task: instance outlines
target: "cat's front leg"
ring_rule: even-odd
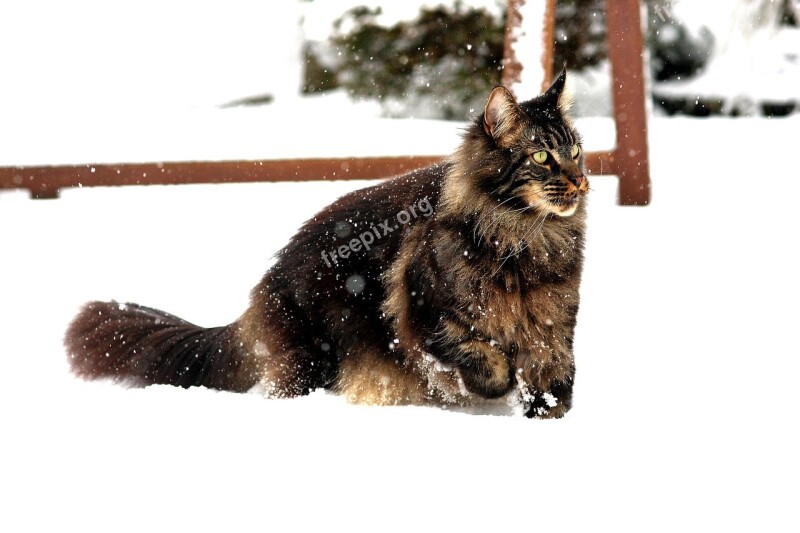
[[[508,356],[494,343],[473,334],[470,329],[457,321],[444,319],[437,337],[435,355],[441,360],[456,367],[467,390],[484,398],[491,399],[503,396],[511,389],[514,382],[514,368]]]

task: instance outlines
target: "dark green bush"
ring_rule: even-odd
[[[456,119],[464,119],[482,106],[489,90],[501,81],[505,26],[505,4],[500,7],[501,16],[480,8],[466,7],[459,1],[450,6],[423,7],[415,20],[399,22],[389,28],[376,23],[381,10],[361,6],[350,10],[336,21],[331,41],[323,43],[310,43],[306,48],[306,69],[305,92],[310,93],[344,87],[354,98],[380,100],[388,114],[393,115]],[[559,67],[566,62],[571,70],[579,70],[605,59],[606,53],[603,0],[561,0],[557,3],[554,62]]]
[[[413,101],[413,107],[420,110],[419,115],[463,119],[491,87],[500,83],[504,36],[504,21],[482,9],[466,8],[459,2],[452,8],[438,7],[422,9],[416,20],[400,22],[390,27],[379,26],[375,20],[380,11],[359,7],[350,11],[337,21],[332,43],[337,52],[336,83],[355,97],[383,100],[389,105],[393,103],[401,114]],[[351,27],[351,31],[341,31],[345,27]]]

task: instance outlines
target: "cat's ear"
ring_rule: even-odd
[[[499,146],[504,147],[508,145],[511,138],[520,128],[520,122],[523,112],[511,93],[505,87],[499,86],[493,89],[490,95],[485,108],[483,120],[485,130],[496,142]]]
[[[557,107],[564,114],[568,113],[573,103],[573,94],[566,82],[567,78],[567,72],[565,64],[562,71],[547,91],[543,94],[543,98],[549,102],[553,107]]]

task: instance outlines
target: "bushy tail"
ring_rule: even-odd
[[[65,336],[65,344],[73,372],[86,380],[107,377],[139,385],[166,384],[183,387],[202,386],[218,389],[242,392],[256,384],[258,377],[247,363],[246,356],[236,338],[236,323],[224,327],[202,328],[164,312],[130,303],[122,304],[115,302],[90,302],[84,306],[69,326]]]

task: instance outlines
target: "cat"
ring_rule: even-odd
[[[345,396],[352,403],[387,405],[408,404],[451,406],[480,406],[500,402],[531,418],[558,418],[571,408],[574,377],[573,337],[579,303],[588,186],[581,140],[568,114],[569,100],[564,90],[566,71],[562,71],[547,92],[521,104],[502,86],[492,90],[484,110],[465,130],[460,147],[444,162],[345,195],[307,221],[277,255],[277,260],[252,292],[250,306],[239,319],[226,327],[202,328],[164,312],[134,304],[95,301],[85,305],[67,328],[65,343],[73,373],[87,379],[108,377],[135,385],[166,384],[184,387],[201,386],[243,393],[260,384],[269,398],[296,397],[323,388]]]

